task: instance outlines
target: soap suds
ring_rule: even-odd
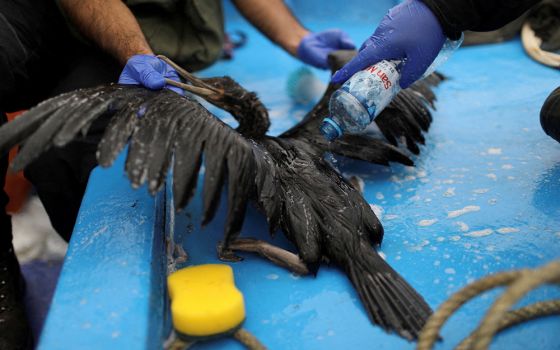
[[[434,224],[439,220],[436,219],[425,219],[418,222],[418,226],[427,227],[425,226],[430,226]]]
[[[494,232],[493,231],[492,229],[486,229],[482,230],[474,231],[464,234],[464,236],[473,237],[482,237],[490,235]]]
[[[497,232],[503,234],[505,234],[519,232],[520,230],[516,228],[510,227],[505,227],[503,228],[497,229]]]
[[[480,208],[479,206],[469,205],[471,206],[467,206],[462,209],[457,210],[448,212],[448,218],[454,218],[471,212],[475,212],[480,210]]]
[[[458,221],[460,222],[455,222],[456,225],[459,226],[460,231],[464,232],[468,232],[469,228],[469,227],[466,223],[462,222]]]
[[[444,194],[442,195],[445,197],[450,197],[455,196],[455,189],[454,187],[452,188],[448,188]]]

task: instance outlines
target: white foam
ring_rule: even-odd
[[[506,227],[498,229],[497,228],[497,232],[502,234],[515,233],[520,231],[519,229],[511,227]]]
[[[502,149],[500,148],[496,148],[492,147],[487,150],[487,154],[494,155],[501,155],[502,153]]]
[[[480,210],[480,207],[478,206],[470,205],[458,210],[448,212],[448,218],[453,218],[458,217],[465,214],[472,212],[476,212]]]
[[[494,232],[492,229],[486,229],[482,230],[474,231],[464,234],[464,236],[473,237],[482,237],[490,235]]]
[[[445,197],[450,197],[455,196],[455,189],[454,187],[452,188],[448,188],[444,194],[442,195]]]
[[[425,226],[430,226],[434,224],[439,220],[436,219],[423,219],[425,220],[420,220],[417,224],[418,226],[427,227]]]
[[[460,222],[455,222],[455,224],[459,226],[460,231],[465,232],[467,232],[469,230],[469,226],[466,223],[462,222],[458,221]]]

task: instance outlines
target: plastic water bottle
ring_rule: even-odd
[[[384,60],[356,73],[339,89],[333,93],[329,102],[329,108],[330,116],[324,119],[320,129],[325,138],[331,141],[341,136],[345,133],[357,133],[363,131],[381,112],[392,100],[400,90],[399,80],[401,75],[398,69],[400,61],[390,61]],[[445,62],[460,45],[463,39],[462,35],[461,38],[455,41],[447,40],[444,44],[441,51],[434,61],[428,68],[422,77],[423,78],[434,72],[437,67]]]

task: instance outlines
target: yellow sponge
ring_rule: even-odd
[[[241,325],[245,318],[245,312],[243,295],[234,285],[233,271],[230,266],[219,264],[208,264],[184,268],[168,276],[168,288],[171,301],[171,308],[173,324],[176,331],[185,336],[196,338],[200,337],[204,338],[214,336],[233,331]]]

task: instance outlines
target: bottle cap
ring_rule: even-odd
[[[332,141],[336,139],[342,135],[342,131],[339,125],[334,121],[330,118],[328,117],[324,119],[320,129],[321,132],[328,141]]]

